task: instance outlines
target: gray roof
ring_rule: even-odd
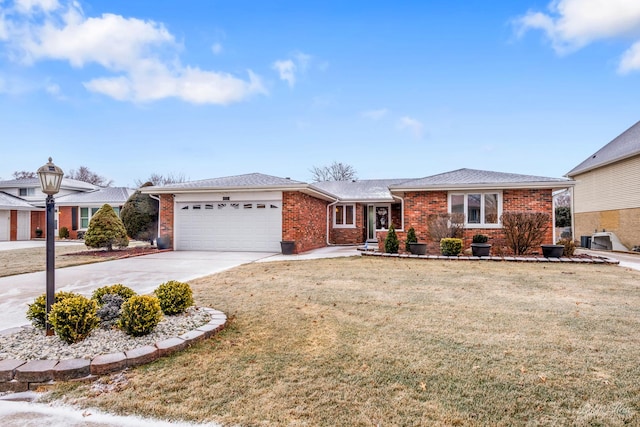
[[[258,173],[240,175],[209,179],[172,184],[161,186],[149,186],[142,189],[144,193],[153,193],[158,191],[167,192],[166,190],[218,190],[241,189],[259,188],[282,187],[303,186],[307,183],[286,178],[277,177]]]
[[[381,179],[377,180],[340,181],[327,181],[314,183],[311,185],[335,196],[343,201],[394,201],[389,188],[392,185],[407,181],[407,179]]]
[[[406,181],[402,183],[390,186],[391,190],[434,189],[488,188],[523,188],[527,187],[531,188],[536,187],[559,188],[573,185],[573,181],[565,178],[556,178],[499,172],[471,169],[465,168],[430,176],[424,178]]]
[[[640,121],[639,121],[620,135],[585,160],[565,175],[571,177],[627,158],[640,155]]]
[[[5,210],[39,210],[29,203],[22,199],[18,197],[8,194],[4,192],[0,191],[0,209]]]
[[[40,188],[40,182],[39,178],[26,178],[24,179],[17,179],[0,181],[0,188]],[[61,188],[88,191],[99,189],[99,187],[89,183],[67,178],[63,178],[61,184]]]
[[[75,193],[58,197],[56,199],[56,204],[62,206],[96,205],[108,204],[115,206],[124,204],[129,197],[135,192],[135,190],[123,187],[105,187],[94,191],[79,193]]]

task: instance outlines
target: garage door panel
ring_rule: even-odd
[[[8,241],[10,237],[10,211],[6,210],[0,210],[0,241]]]
[[[176,249],[183,250],[222,250],[255,251],[279,251],[282,231],[281,218],[281,201],[255,202],[213,203],[178,203],[176,217]]]

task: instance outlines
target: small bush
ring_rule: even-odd
[[[488,236],[481,234],[477,234],[472,237],[472,243],[487,243],[488,239]]]
[[[30,320],[33,326],[39,328],[45,328],[46,310],[46,293],[36,297],[32,304],[29,304],[26,315],[27,319]],[[81,295],[71,292],[67,292],[61,291],[54,294],[54,304],[65,299],[79,296]]]
[[[115,294],[120,296],[125,301],[137,293],[130,288],[121,284],[113,284],[115,285],[100,287],[94,291],[91,298],[97,302],[100,307],[104,304],[104,296],[110,294]]]
[[[148,334],[155,328],[162,318],[162,312],[159,301],[156,297],[148,295],[142,295],[140,296],[134,296],[127,300],[122,305],[118,326],[126,333],[133,336],[142,336]]]
[[[413,243],[417,243],[418,241],[416,233],[414,228],[412,227],[407,231],[406,243],[405,247],[406,251],[410,251],[410,244]]]
[[[159,301],[162,311],[166,315],[175,315],[183,312],[194,303],[191,287],[187,283],[176,281],[169,281],[160,285],[154,292]]]
[[[99,323],[99,319],[96,314],[97,310],[97,303],[83,296],[78,296],[67,298],[53,304],[50,314],[50,322],[57,336],[64,341],[69,344],[75,343],[84,340]]]
[[[100,320],[100,326],[105,329],[111,329],[117,322],[120,317],[121,307],[125,300],[119,295],[114,293],[114,294],[109,293],[102,296],[102,306],[98,309],[97,314]]]
[[[564,249],[563,254],[564,257],[569,257],[573,256],[575,252],[576,246],[573,240],[571,239],[562,239],[556,242],[556,244],[560,245],[564,245]]]
[[[398,239],[397,235],[395,231],[395,227],[391,224],[388,231],[387,235],[385,239],[385,253],[398,253],[400,243]]]
[[[62,239],[68,239],[70,235],[68,228],[63,226],[59,230],[59,238]]]
[[[463,241],[459,238],[443,238],[440,242],[440,248],[442,255],[449,256],[455,256],[459,255],[462,250]]]
[[[504,212],[501,218],[504,233],[507,245],[509,246],[515,255],[521,255],[526,253],[532,248],[540,245],[551,225],[551,218],[549,214],[540,212]]]

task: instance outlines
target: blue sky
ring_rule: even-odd
[[[258,172],[310,182],[310,169],[337,161],[353,165],[361,179],[420,177],[461,168],[470,168],[559,177],[640,119],[638,97],[640,90],[640,3],[636,0],[594,0],[432,1],[254,0],[124,1],[0,0],[0,178],[9,179],[15,170],[35,170],[51,156],[64,171],[84,166],[124,187],[153,173],[183,175],[191,180]]]

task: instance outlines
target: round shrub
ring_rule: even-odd
[[[125,301],[137,293],[130,288],[121,284],[113,284],[115,285],[100,287],[94,291],[91,298],[97,302],[99,306],[102,306],[104,303],[103,297],[108,294],[115,294],[120,296]]]
[[[142,336],[151,332],[155,328],[162,318],[162,313],[160,304],[157,298],[149,295],[143,295],[139,296],[133,296],[122,304],[120,318],[117,325],[126,333],[133,336]]]
[[[167,315],[175,315],[183,312],[194,303],[192,291],[187,283],[176,281],[169,281],[160,285],[154,292],[159,301],[163,313]]]
[[[49,316],[51,324],[57,336],[68,344],[75,343],[84,340],[99,323],[99,319],[96,314],[98,306],[96,302],[81,295],[64,299],[52,305],[51,311]]]
[[[39,328],[45,328],[46,308],[46,293],[36,297],[32,304],[29,304],[26,315],[27,319],[30,320],[33,326]],[[54,294],[54,304],[65,299],[79,296],[79,294],[61,291]]]
[[[563,255],[565,257],[569,257],[573,256],[575,252],[576,246],[573,240],[569,238],[565,238],[560,240],[555,243],[558,245],[562,245],[564,246]]]
[[[442,255],[447,256],[455,256],[459,255],[462,250],[462,239],[456,238],[443,238],[440,242],[440,247]]]
[[[113,293],[103,295],[102,300],[102,306],[98,309],[97,314],[100,320],[100,326],[105,329],[111,329],[117,322],[120,317],[121,307],[125,300],[120,295]]]

